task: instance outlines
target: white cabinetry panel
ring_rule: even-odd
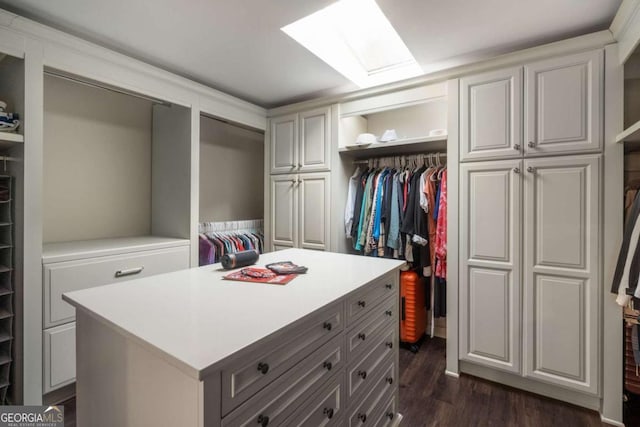
[[[328,249],[330,216],[330,196],[329,173],[300,174],[299,189],[300,213],[299,219],[300,243],[300,248],[311,249],[319,249],[324,250]]]
[[[300,160],[298,166],[300,172],[327,170],[329,169],[330,158],[329,154],[330,150],[330,109],[327,107],[304,112],[300,114]]]
[[[74,382],[76,374],[76,344],[75,340],[76,326],[75,321],[64,325],[44,330],[43,334],[44,346],[43,350],[44,362],[44,394],[53,390]]]
[[[271,177],[271,220],[272,240],[274,245],[281,249],[288,247],[294,247],[297,240],[298,197],[297,186],[297,175],[275,175]]]
[[[271,127],[270,131],[271,139],[271,173],[291,173],[297,168],[298,148],[298,123],[297,114],[294,114],[271,119]]]

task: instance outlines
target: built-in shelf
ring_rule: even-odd
[[[14,146],[19,143],[24,143],[24,136],[20,134],[16,133],[4,132],[0,132],[0,149],[5,149]]]
[[[616,138],[616,142],[640,142],[640,120],[629,127],[619,134],[618,134]]]
[[[397,152],[401,150],[403,154],[406,153],[427,152],[442,149],[447,140],[447,135],[440,135],[431,137],[427,136],[402,139],[386,142],[379,142],[364,146],[363,145],[344,147],[339,148],[339,153],[346,153],[359,156],[366,156],[383,155],[392,152]]]

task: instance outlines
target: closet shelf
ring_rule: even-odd
[[[640,121],[638,121],[629,127],[619,134],[618,134],[616,138],[616,142],[640,142]]]
[[[24,136],[20,134],[7,132],[0,132],[0,148],[4,149],[5,148],[9,148],[13,146],[17,143],[24,143]]]
[[[369,156],[372,155],[389,153],[390,151],[397,152],[402,151],[403,153],[427,151],[437,149],[441,149],[447,140],[447,134],[443,135],[431,137],[427,136],[409,138],[386,142],[379,142],[364,146],[358,146],[342,147],[338,149],[340,153],[350,154],[358,156],[363,155]]]

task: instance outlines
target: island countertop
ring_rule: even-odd
[[[265,338],[311,313],[355,291],[369,282],[399,268],[405,261],[296,249],[289,249],[261,255],[256,267],[279,261],[290,261],[309,268],[308,274],[300,275],[286,285],[276,285],[222,280],[223,275],[229,273],[216,264],[67,293],[62,298],[71,305],[137,342],[194,378],[201,379],[214,370],[219,363],[246,347]]]

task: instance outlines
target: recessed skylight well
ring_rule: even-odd
[[[417,76],[424,73],[405,44],[374,0],[340,0],[321,10],[281,28],[288,35],[325,62],[360,87],[369,87]]]

